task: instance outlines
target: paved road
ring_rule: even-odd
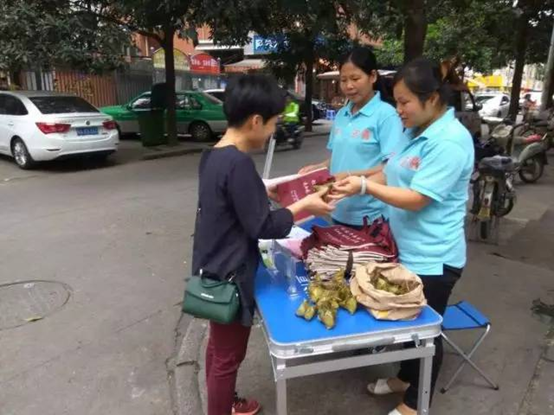
[[[81,167],[78,163],[59,163],[37,171],[21,172],[8,159],[0,159],[0,173],[9,171],[8,180],[0,180],[0,204],[2,231],[0,238],[0,284],[17,281],[42,280],[63,282],[71,287],[71,299],[61,310],[42,320],[9,330],[0,330],[0,397],[1,415],[36,415],[40,409],[44,415],[77,414],[170,414],[171,406],[166,361],[173,353],[184,277],[188,271],[196,197],[196,173],[200,156],[184,156],[174,158],[119,165]],[[282,174],[294,171],[305,162],[318,161],[324,157],[324,138],[309,138],[301,151],[277,151],[275,173]],[[257,164],[263,165],[264,155],[255,156]]]
[[[66,165],[30,172],[18,171],[8,160],[0,159],[0,176],[7,180],[0,180],[0,204],[2,231],[0,238],[0,284],[17,281],[42,280],[63,282],[70,287],[71,297],[62,309],[40,321],[0,332],[0,398],[2,415],[24,415],[99,414],[138,415],[171,414],[173,409],[169,385],[172,380],[167,370],[174,349],[184,277],[190,269],[191,238],[196,200],[196,173],[200,156],[185,156],[175,158],[120,165],[94,166]],[[326,156],[325,137],[309,137],[300,151],[277,151],[273,176],[294,172],[302,165],[323,160]],[[552,171],[541,185],[521,189],[520,204],[513,215],[522,220],[539,217],[552,200]],[[261,168],[265,156],[255,155],[256,164]]]

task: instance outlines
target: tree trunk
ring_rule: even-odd
[[[516,120],[519,108],[519,101],[526,54],[526,47],[528,42],[529,22],[528,24],[529,17],[527,13],[522,13],[518,19],[516,27],[516,60],[512,84],[511,99],[509,111],[509,117],[512,121]]]
[[[16,89],[22,89],[22,74],[20,69],[16,70],[15,70],[10,73],[8,73],[8,78],[13,85],[15,85]]]
[[[544,79],[543,92],[541,102],[541,110],[546,110],[552,106],[552,97],[554,89],[553,80],[554,82],[554,27],[552,33],[552,34],[545,74]]]
[[[425,10],[425,0],[409,0],[406,12],[405,20],[404,41],[404,62],[406,63],[422,55],[423,55],[425,39],[427,30],[427,24]]]
[[[166,124],[168,140],[169,145],[174,146],[178,144],[176,111],[176,93],[175,89],[176,81],[174,55],[174,41],[175,29],[167,27],[164,30],[164,40],[162,46],[164,50],[165,58],[165,69],[167,92],[167,120]]]
[[[306,115],[306,119],[305,132],[311,132],[312,130],[313,115],[312,110],[313,84],[313,79],[314,61],[313,54],[309,54],[309,58],[305,61],[306,71],[305,77],[306,87],[305,101]]]
[[[554,69],[551,73],[551,75],[550,82],[548,88],[548,94],[546,104],[546,109],[552,108],[553,106],[554,85]]]

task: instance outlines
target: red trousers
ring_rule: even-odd
[[[231,415],[234,398],[237,375],[239,367],[245,357],[250,333],[252,327],[245,327],[238,323],[234,323],[226,325],[210,322],[210,332],[206,355],[206,374],[208,401],[208,415]]]

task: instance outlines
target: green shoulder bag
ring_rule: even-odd
[[[233,283],[234,275],[230,279],[221,281],[199,276],[192,276],[189,280],[186,286],[182,308],[183,312],[199,318],[205,319],[222,324],[229,324],[235,321],[238,313],[240,302],[237,286]]]

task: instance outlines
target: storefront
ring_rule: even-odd
[[[191,56],[191,58],[192,89],[201,90],[222,88],[223,80],[221,75],[220,64],[219,60],[206,53],[201,53]]]
[[[188,56],[178,49],[174,49],[174,59],[175,67],[176,83],[175,90],[180,91],[191,89],[192,84],[191,75],[191,64]],[[153,53],[152,58],[154,70],[153,79],[154,83],[164,82],[166,73],[165,70],[165,51],[161,48]]]

